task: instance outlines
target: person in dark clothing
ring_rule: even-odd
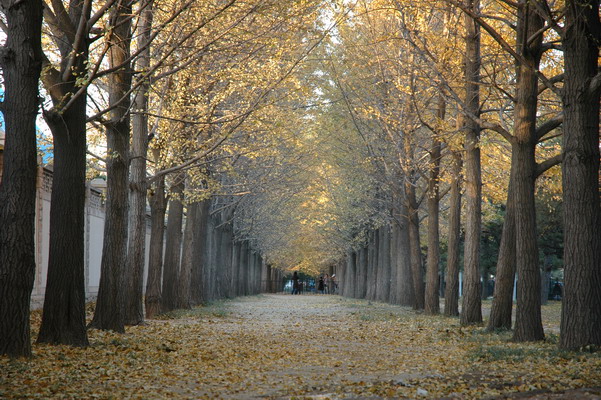
[[[298,272],[294,271],[292,278],[293,283],[292,294],[300,294],[299,282],[299,278],[297,273]]]
[[[555,300],[561,300],[562,296],[562,290],[561,286],[559,282],[556,282],[552,290],[552,298]]]
[[[323,294],[324,292],[324,279],[321,275],[319,278],[317,290],[319,291],[317,292]]]

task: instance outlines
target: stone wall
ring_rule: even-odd
[[[86,192],[85,215],[85,278],[86,296],[88,300],[93,300],[98,292],[100,277],[100,269],[102,253],[105,212],[104,199],[102,189],[94,187],[88,182]],[[34,287],[32,293],[32,308],[42,308],[45,290],[48,265],[50,222],[50,213],[52,178],[52,169],[40,166],[38,174],[36,209],[36,270]],[[146,280],[150,234],[150,218],[147,218],[147,223],[145,273],[144,279]]]

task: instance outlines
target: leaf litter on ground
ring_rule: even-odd
[[[542,309],[548,340],[535,343],[512,343],[510,332],[487,333],[483,327],[460,327],[458,319],[439,316],[427,316],[399,306],[326,295],[261,295],[218,302],[202,307],[170,313],[139,326],[128,327],[125,334],[94,330],[89,330],[90,346],[86,348],[34,344],[32,359],[0,358],[0,399],[23,398],[175,399],[228,398],[303,399],[462,398],[516,398],[523,396],[534,398],[574,398],[576,392],[583,399],[599,398],[601,378],[601,354],[564,352],[557,349],[556,328],[559,324],[559,304],[553,301]],[[35,333],[39,327],[39,312],[32,312],[32,326]]]

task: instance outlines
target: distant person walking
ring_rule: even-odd
[[[324,280],[323,276],[320,276],[318,282],[318,288],[317,286],[318,293],[324,294],[324,289],[325,283],[324,285]]]
[[[294,271],[292,278],[293,283],[292,292],[293,296],[295,294],[300,294],[299,279],[298,275],[296,271]]]

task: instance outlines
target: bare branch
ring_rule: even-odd
[[[564,117],[563,113],[559,113],[558,115],[544,123],[536,129],[535,136],[538,142],[545,135],[562,124]]]
[[[561,95],[561,91],[551,83],[545,75],[529,63],[522,55],[518,54],[514,48],[505,40],[499,32],[498,32],[479,15],[467,7],[462,3],[455,0],[445,0],[461,10],[470,17],[484,29],[497,43],[519,63],[532,69],[540,80],[551,90],[558,95]]]
[[[78,26],[77,31],[74,38],[72,47],[67,64],[62,76],[63,82],[69,81],[72,74],[72,69],[76,61],[81,55],[81,47],[88,45],[85,43],[87,35],[86,22],[86,18],[91,8],[92,0],[85,0],[82,9]]]
[[[562,154],[559,154],[555,156],[542,162],[537,164],[536,167],[535,176],[538,177],[552,167],[561,163],[562,161]]]
[[[62,0],[51,0],[52,10],[56,19],[57,26],[59,27],[61,33],[65,34],[70,43],[73,43],[75,40],[76,29],[73,25],[69,16],[65,8]]]
[[[562,73],[563,74],[559,74],[549,79],[549,83],[550,82],[554,85],[555,83],[562,82],[564,78],[564,74]],[[539,95],[547,89],[548,89],[548,86],[546,85],[540,85],[538,88],[538,95]]]
[[[594,93],[601,88],[601,72],[599,72],[591,81],[589,88],[589,92],[590,94]]]
[[[86,150],[86,153],[99,160],[106,164],[106,159],[94,153],[89,150]]]
[[[86,27],[86,32],[90,32],[97,21],[104,16],[105,12],[114,4],[116,0],[107,0],[103,6],[95,12],[96,13],[92,16],[90,18],[87,22]]]

